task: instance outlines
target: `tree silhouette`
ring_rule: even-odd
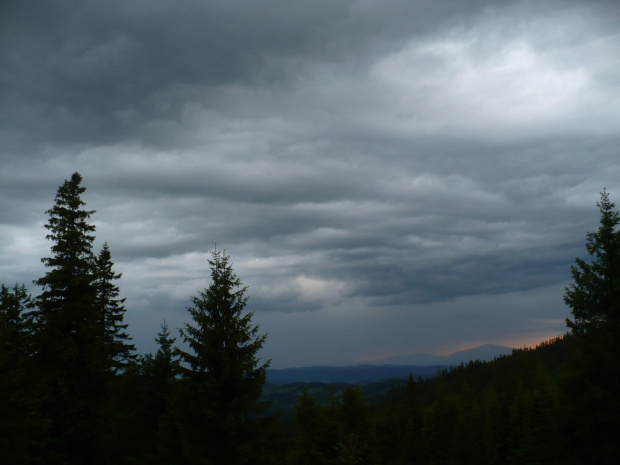
[[[571,309],[573,319],[567,319],[567,324],[574,334],[579,356],[574,366],[569,395],[572,401],[573,411],[572,425],[568,429],[576,435],[570,442],[584,460],[594,463],[608,463],[617,456],[617,441],[615,430],[620,421],[620,230],[620,214],[614,210],[615,206],[609,199],[609,194],[604,190],[597,205],[600,211],[600,223],[597,230],[587,234],[586,248],[591,260],[576,259],[576,265],[571,267],[573,282],[566,290],[564,300]]]
[[[108,368],[111,373],[116,373],[125,367],[128,361],[135,359],[135,346],[129,342],[131,338],[126,331],[128,325],[123,323],[126,310],[124,306],[125,298],[119,298],[120,290],[114,282],[121,278],[122,274],[116,274],[113,269],[114,264],[111,260],[111,254],[108,244],[105,243],[95,261],[96,269],[96,277],[94,283],[97,292],[95,304],[104,334],[104,340],[108,354]]]
[[[200,463],[205,457],[219,464],[229,464],[244,463],[251,458],[255,459],[256,450],[251,446],[259,438],[258,423],[252,416],[262,409],[259,400],[265,380],[268,363],[259,363],[258,353],[265,341],[267,335],[258,335],[259,327],[252,324],[253,312],[244,312],[247,300],[246,289],[234,272],[228,256],[222,251],[215,250],[209,262],[211,269],[211,285],[192,298],[193,306],[187,309],[193,319],[181,331],[182,338],[188,344],[189,350],[178,350],[183,365],[181,369],[182,379],[180,389],[184,405],[184,413],[181,423],[184,448],[189,463]]]
[[[85,463],[100,463],[104,454],[101,449],[103,416],[101,406],[107,381],[105,335],[96,303],[97,298],[95,261],[92,251],[95,227],[87,222],[95,211],[84,210],[81,196],[86,190],[81,184],[82,178],[79,173],[75,173],[58,190],[53,207],[47,211],[49,219],[45,227],[49,232],[46,238],[54,243],[51,248],[52,256],[41,260],[49,271],[35,283],[44,289],[36,300],[34,345],[36,362],[43,396],[42,413],[50,422],[50,446],[46,460],[50,463]]]

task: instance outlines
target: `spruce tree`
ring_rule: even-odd
[[[175,413],[172,394],[180,368],[179,361],[175,354],[174,344],[177,338],[172,337],[165,319],[155,339],[158,349],[154,357],[149,354],[143,361],[144,372],[150,385],[149,402],[149,415],[151,426],[149,433],[151,448],[151,454],[155,453],[152,462],[158,464],[182,463],[181,441],[179,435],[179,428]]]
[[[31,317],[32,301],[24,285],[15,284],[12,288],[0,285],[0,463],[23,464],[37,462],[39,448],[43,446],[44,425],[38,414],[38,399],[34,390],[32,372]]]
[[[132,339],[126,332],[128,325],[124,323],[124,315],[126,311],[124,304],[126,298],[119,298],[120,291],[114,282],[122,277],[122,273],[116,274],[113,269],[114,264],[111,259],[111,252],[106,241],[96,259],[96,277],[94,283],[97,292],[96,297],[96,305],[104,335],[104,340],[108,354],[108,370],[112,373],[116,373],[125,367],[128,361],[135,359],[135,346],[128,342]]]
[[[159,388],[160,392],[166,395],[170,393],[171,387],[179,372],[179,363],[175,356],[175,349],[174,344],[177,339],[172,337],[166,321],[164,320],[154,341],[158,344],[158,349],[152,363],[151,375]]]
[[[29,313],[32,309],[32,301],[29,293],[24,285],[15,284],[11,289],[2,284],[0,288],[0,368],[0,372],[5,373],[17,367],[29,358],[32,352],[31,343],[31,319]]]
[[[151,353],[129,362],[126,367],[116,378],[120,387],[119,392],[119,413],[118,424],[116,428],[120,453],[118,454],[130,463],[129,456],[137,463],[164,464],[177,463],[176,457],[181,456],[176,451],[179,443],[174,424],[168,421],[170,395],[178,372],[178,362],[174,355],[174,345],[175,339],[171,337],[167,324],[164,320],[155,340],[159,346],[155,356]]]
[[[158,350],[154,356],[150,353],[140,359],[141,371],[144,378],[147,395],[145,400],[149,405],[149,426],[153,435],[158,425],[158,422],[167,410],[167,406],[174,383],[179,372],[179,362],[175,356],[175,351],[174,344],[176,339],[171,336],[165,319],[155,340],[158,345]]]
[[[193,306],[188,308],[193,321],[185,325],[181,332],[182,338],[187,344],[189,350],[177,350],[182,360],[180,391],[183,412],[180,420],[183,449],[188,463],[216,463],[220,465],[256,462],[260,454],[254,445],[258,442],[260,434],[258,420],[252,417],[262,409],[258,401],[265,381],[268,363],[259,363],[258,353],[265,341],[267,335],[259,335],[259,327],[252,324],[253,312],[243,312],[247,302],[246,289],[234,272],[229,257],[224,252],[215,250],[209,263],[211,268],[211,285],[192,298]]]
[[[572,331],[577,349],[577,362],[572,368],[573,377],[569,386],[573,389],[568,393],[573,412],[572,422],[567,429],[576,436],[568,440],[578,457],[591,463],[610,463],[619,454],[615,431],[620,421],[620,230],[620,215],[604,189],[597,205],[600,211],[600,224],[596,231],[587,234],[586,249],[590,257],[588,261],[578,258],[575,266],[571,267],[573,282],[566,290],[564,300],[571,309],[573,319],[567,319],[567,325]]]
[[[102,436],[102,424],[101,403],[105,390],[107,371],[105,337],[97,307],[96,268],[92,249],[95,227],[88,222],[94,211],[85,210],[81,196],[86,190],[81,184],[82,178],[79,173],[75,173],[58,190],[53,207],[47,211],[49,219],[45,227],[49,232],[47,239],[53,242],[51,249],[52,255],[41,260],[48,269],[46,275],[34,282],[43,288],[42,292],[36,300],[35,355],[43,399],[42,412],[50,422],[50,445],[46,459],[50,463],[100,463],[103,453],[99,446]]]
[[[608,332],[620,328],[620,233],[617,228],[620,223],[620,214],[614,210],[615,206],[609,199],[609,194],[604,190],[597,205],[601,214],[598,231],[587,233],[586,249],[591,258],[589,263],[579,258],[575,259],[576,265],[571,267],[573,282],[566,290],[564,301],[571,309],[573,320],[567,319],[567,324],[574,334],[582,334],[592,331],[602,330]]]

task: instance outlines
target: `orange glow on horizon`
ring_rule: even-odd
[[[357,363],[370,363],[380,361],[389,358],[423,353],[432,355],[443,356],[449,355],[457,352],[475,348],[487,344],[492,344],[504,346],[517,349],[528,348],[533,348],[545,341],[560,337],[564,334],[549,333],[544,335],[515,337],[510,339],[501,339],[471,342],[449,346],[446,348],[438,350],[428,350],[430,351],[421,350],[413,352],[393,351],[378,351],[371,353],[365,353],[355,358]]]

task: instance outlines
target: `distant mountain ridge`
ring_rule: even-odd
[[[471,360],[490,361],[497,357],[504,355],[510,355],[514,348],[492,344],[485,344],[474,348],[455,352],[445,356],[420,353],[386,358],[369,363],[375,365],[415,365],[419,366],[442,365],[458,365],[461,363],[466,363]]]
[[[499,356],[512,354],[513,348],[491,344],[487,344],[482,346],[457,352],[444,356],[425,354],[413,354],[405,356],[392,357],[362,365],[338,367],[327,366],[299,367],[267,370],[267,384],[285,384],[301,382],[344,383],[371,383],[391,379],[406,379],[411,373],[415,379],[420,378],[424,379],[434,376],[439,370],[466,363],[471,360],[490,361]]]

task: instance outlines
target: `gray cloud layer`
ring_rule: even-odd
[[[573,258],[583,253],[584,232],[596,228],[598,192],[605,186],[616,196],[620,171],[617,150],[620,134],[619,6],[617,2],[347,1],[126,1],[3,2],[0,12],[0,282],[30,281],[43,273],[39,258],[50,253],[41,228],[57,187],[77,169],[85,178],[88,206],[97,210],[98,239],[109,241],[128,298],[132,330],[140,347],[148,348],[162,318],[181,324],[189,296],[206,285],[206,259],[215,242],[229,251],[241,278],[250,286],[251,306],[271,338],[265,353],[278,365],[305,363],[341,363],[420,350],[448,350],[479,342],[531,341],[563,332],[561,293]],[[289,332],[305,332],[291,348]],[[528,301],[526,309],[506,298]]]

